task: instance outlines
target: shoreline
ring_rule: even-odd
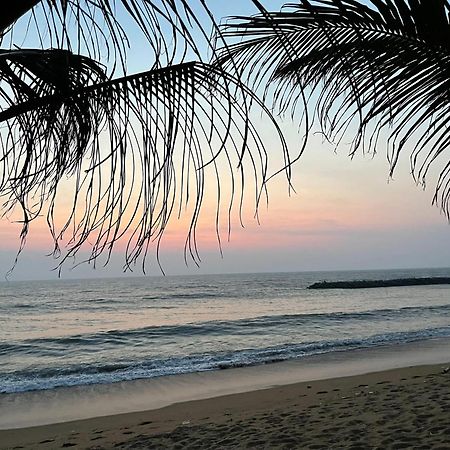
[[[359,448],[389,448],[393,442],[402,448],[425,448],[431,443],[437,446],[450,442],[450,347],[448,339],[435,339],[406,344],[323,354],[298,360],[248,367],[117,383],[13,394],[0,394],[0,449],[58,449],[67,447],[96,450],[115,448],[285,448],[329,448],[333,446]]]
[[[437,364],[412,366],[379,371],[356,375],[307,381],[209,398],[177,403],[158,409],[99,417],[63,423],[0,431],[0,448],[53,449],[69,447],[86,449],[129,448],[204,448],[264,448],[264,446],[284,448],[329,448],[333,444],[339,447],[366,448],[376,447],[388,448],[395,443],[397,448],[423,448],[448,444],[450,437],[450,381],[449,362]]]
[[[411,343],[327,353],[287,361],[215,371],[208,371],[106,384],[78,386],[11,394],[0,394],[0,430],[16,429],[53,424],[142,411],[157,410],[171,405],[185,402],[202,400],[256,391],[303,382],[345,377],[365,374],[407,367],[439,364],[450,361],[450,339],[431,339]]]

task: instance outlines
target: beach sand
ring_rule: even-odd
[[[377,448],[384,449],[416,448],[450,449],[450,377],[449,364],[437,364],[399,368],[360,375],[297,383],[260,390],[180,403],[155,410],[107,416],[50,425],[0,431],[0,449],[51,449],[72,448],[95,449],[148,449],[152,448],[205,449],[247,448],[324,449],[338,448],[361,449]]]

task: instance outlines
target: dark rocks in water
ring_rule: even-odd
[[[370,288],[389,287],[408,286],[431,285],[435,285],[450,284],[450,277],[431,277],[427,278],[409,278],[385,280],[366,280],[344,281],[329,282],[325,281],[315,283],[309,286],[308,289],[355,289]]]

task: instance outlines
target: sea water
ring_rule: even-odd
[[[409,277],[450,276],[450,268],[411,270],[247,274],[45,281],[0,283],[0,393],[9,393],[150,378],[174,374],[216,370],[296,359],[318,354],[450,337],[450,286],[442,285],[362,289],[308,290],[307,286],[318,281],[403,278]]]

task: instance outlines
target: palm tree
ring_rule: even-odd
[[[251,87],[265,86],[264,99],[272,101],[281,113],[300,110],[307,135],[311,132],[313,120],[318,121],[325,136],[337,144],[350,132],[353,136],[350,154],[354,154],[358,149],[374,153],[379,145],[385,140],[392,175],[401,154],[410,151],[411,171],[417,183],[424,187],[433,170],[438,170],[436,188],[433,202],[439,204],[450,219],[450,159],[448,153],[450,141],[450,5],[447,0],[300,0],[274,12],[261,11],[258,15],[251,17],[235,17],[225,30],[230,44],[217,59],[216,64],[223,69],[233,66],[241,68]]]
[[[4,8],[0,22],[0,121],[1,125],[0,194],[3,200],[3,214],[9,216],[19,209],[22,225],[20,253],[24,245],[30,224],[40,215],[45,215],[54,241],[53,255],[60,258],[60,265],[86,247],[90,248],[89,261],[95,262],[100,255],[106,255],[106,263],[118,239],[128,239],[124,266],[128,268],[140,261],[144,264],[149,244],[155,240],[157,249],[170,218],[186,207],[192,212],[184,254],[199,262],[195,231],[204,196],[206,171],[210,168],[217,181],[217,201],[216,228],[218,237],[222,197],[219,181],[228,175],[232,191],[226,202],[228,214],[233,210],[235,201],[241,209],[247,159],[256,179],[255,202],[257,208],[268,177],[266,148],[249,116],[255,107],[265,114],[279,137],[280,148],[289,167],[289,158],[283,138],[269,111],[243,83],[232,63],[226,70],[206,63],[205,53],[215,54],[215,43],[222,38],[216,22],[204,0],[16,0]],[[149,71],[129,75],[126,63],[130,25],[144,37],[147,43],[145,59],[149,61]],[[62,194],[71,207],[65,221],[56,225],[55,212]],[[19,28],[32,35],[39,44],[39,48],[24,48]],[[62,188],[69,177],[72,184],[71,195]],[[218,159],[225,162],[219,177]],[[215,39],[210,40],[210,31],[215,32]]]

